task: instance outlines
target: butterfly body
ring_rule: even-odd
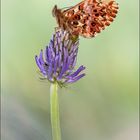
[[[56,18],[59,28],[61,28],[68,31],[73,35],[78,36],[80,35],[81,36],[88,38],[94,37],[96,34],[101,32],[101,30],[104,30],[106,26],[109,26],[112,21],[113,23],[114,18],[115,18],[118,11],[118,6],[116,2],[112,0],[85,0],[70,8],[64,10],[56,8],[58,7],[56,5],[53,10],[53,14]]]

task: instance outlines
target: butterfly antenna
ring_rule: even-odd
[[[68,6],[70,7],[66,7],[62,8],[62,10],[66,10],[72,8],[74,6]]]

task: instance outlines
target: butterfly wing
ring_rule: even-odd
[[[65,25],[68,31],[69,30],[72,34],[77,35],[79,35],[87,38],[94,37],[96,34],[101,32],[101,30],[104,30],[106,26],[109,26],[112,21],[113,23],[114,18],[115,18],[118,11],[118,5],[115,1],[111,0],[103,0],[84,0],[84,1],[69,9],[62,11],[63,17],[64,19],[65,17]]]

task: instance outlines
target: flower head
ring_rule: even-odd
[[[35,56],[36,63],[44,77],[46,78],[51,82],[56,82],[61,86],[68,83],[73,83],[75,82],[84,76],[86,75],[83,72],[81,75],[81,73],[85,68],[83,65],[79,67],[75,72],[74,69],[74,68],[76,64],[77,55],[78,51],[79,40],[73,41],[70,36],[70,35],[67,31],[59,30],[53,36],[49,44],[44,51],[42,49],[39,56]]]

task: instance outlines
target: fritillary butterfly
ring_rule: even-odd
[[[78,35],[88,38],[94,37],[96,34],[101,32],[101,30],[104,30],[106,26],[109,26],[112,21],[113,23],[114,18],[115,18],[118,11],[118,4],[113,0],[83,0],[83,1],[76,5],[70,8],[66,9],[58,9],[56,5],[54,7],[52,12],[54,17],[56,17],[57,22],[59,27],[57,28],[61,28],[68,31],[73,35],[80,36]]]

